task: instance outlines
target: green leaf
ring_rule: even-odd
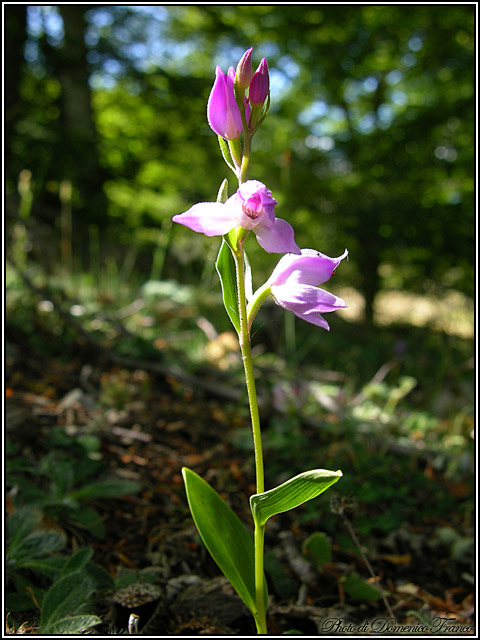
[[[89,575],[82,571],[69,574],[56,581],[49,589],[45,595],[42,606],[41,621],[41,631],[47,634],[47,628],[52,624],[65,617],[82,613],[88,604],[95,590],[95,586],[92,579]]]
[[[298,475],[275,488],[260,494],[255,494],[250,497],[250,506],[256,523],[262,527],[271,516],[290,510],[318,496],[336,482],[342,475],[341,471],[331,471],[320,469],[315,469]]]
[[[220,279],[224,304],[226,310],[238,334],[240,334],[240,321],[238,309],[235,262],[230,248],[224,238],[222,243],[215,265],[217,271]]]
[[[137,492],[141,490],[141,486],[138,482],[123,480],[106,480],[86,485],[79,489],[69,493],[69,498],[77,499],[84,498],[100,498],[119,497],[128,494]]]
[[[7,562],[18,567],[29,568],[31,560],[54,552],[62,548],[66,543],[66,535],[63,531],[51,530],[39,530],[33,532],[18,544],[14,549],[7,548]]]
[[[92,579],[95,589],[97,593],[102,593],[113,589],[115,584],[113,578],[108,571],[101,566],[96,564],[92,562],[88,562],[85,567],[84,572]]]
[[[90,507],[81,507],[73,512],[70,517],[71,521],[83,527],[99,539],[103,539],[106,534],[106,529],[101,516],[96,510]]]
[[[59,575],[59,578],[62,578],[67,575],[81,570],[88,562],[93,554],[93,550],[89,548],[84,548],[86,549],[81,549],[68,559],[64,565]]]
[[[98,616],[92,615],[78,615],[74,616],[66,617],[48,625],[48,628],[41,628],[42,633],[61,635],[69,635],[78,634],[102,622],[102,621]]]
[[[298,586],[291,574],[290,567],[285,564],[279,559],[274,551],[268,551],[264,556],[264,562],[265,572],[269,579],[270,584],[280,600],[287,600],[295,598],[298,594]]]
[[[345,581],[345,591],[353,598],[360,600],[371,602],[376,602],[381,596],[381,594],[377,588],[373,585],[368,583],[357,574],[353,573]]]
[[[30,507],[20,507],[13,511],[8,520],[8,533],[10,537],[10,542],[9,547],[13,548],[27,536],[31,533],[40,522],[42,518],[41,512],[35,509],[31,509]]]
[[[317,570],[321,571],[324,564],[331,562],[331,548],[330,543],[326,534],[322,532],[315,532],[308,537],[302,544],[302,552],[314,565]]]
[[[194,472],[184,467],[182,471],[188,500],[193,519],[205,545],[213,558],[251,612],[254,616],[257,612],[255,592],[254,565],[254,551],[253,540],[237,516],[211,486]],[[265,586],[264,593],[268,592]]]
[[[64,558],[56,556],[46,556],[48,557],[35,559],[35,558],[30,559],[22,563],[21,567],[26,568],[39,573],[53,580],[60,571],[65,562]]]

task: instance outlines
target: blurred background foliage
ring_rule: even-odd
[[[138,268],[147,274],[160,247],[169,259],[162,261],[165,276],[192,280],[203,260],[204,241],[179,228],[171,231],[170,217],[200,200],[212,200],[228,170],[220,159],[216,138],[206,123],[205,109],[217,62],[226,70],[252,45],[256,62],[265,55],[270,66],[272,103],[270,114],[255,139],[251,176],[266,182],[279,202],[278,214],[294,224],[300,246],[311,246],[334,256],[349,248],[350,262],[336,277],[357,287],[366,299],[365,317],[371,321],[374,298],[382,286],[422,293],[451,288],[473,295],[474,212],[474,8],[467,6],[150,6],[37,6],[11,5],[6,7],[6,104],[8,220],[18,211],[18,177],[23,169],[31,172],[33,191],[32,215],[53,231],[60,211],[59,184],[68,179],[72,186],[74,257],[88,267],[93,236],[99,230],[102,254],[120,256],[134,247],[138,252]],[[59,243],[50,244],[50,261],[59,261]],[[258,251],[266,275],[273,262]],[[229,175],[231,191],[236,183]]]
[[[212,263],[218,247],[218,238],[208,239],[171,223],[171,217],[199,201],[213,200],[223,177],[229,177],[231,194],[236,180],[221,159],[216,138],[206,122],[206,105],[217,63],[226,71],[252,45],[255,63],[267,56],[271,80],[271,110],[254,141],[250,177],[266,182],[278,201],[277,214],[294,224],[298,244],[338,256],[347,246],[351,257],[338,271],[331,286],[350,303],[345,318],[369,326],[389,325],[394,320],[429,326],[467,339],[473,335],[474,191],[474,8],[467,5],[385,6],[198,6],[6,5],[6,215],[9,250],[21,244],[30,258],[50,274],[58,270],[88,274],[98,283],[101,274],[114,275],[121,286],[162,280],[218,289]],[[248,247],[258,286],[268,275],[278,259],[261,251],[252,240]],[[228,328],[227,318],[217,328]]]

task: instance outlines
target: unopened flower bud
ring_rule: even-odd
[[[235,81],[237,86],[242,89],[245,89],[249,86],[254,74],[253,75],[252,63],[251,65],[252,47],[244,53],[242,57],[238,63],[236,70]]]
[[[216,79],[209,98],[207,108],[207,116],[210,126],[216,134],[225,139],[231,140],[239,137],[243,129],[241,114],[235,99],[233,84],[235,72],[232,66],[226,76],[218,65],[216,71]]]
[[[249,86],[249,101],[252,106],[262,106],[269,93],[269,75],[267,62],[265,58],[263,58],[252,79]]]

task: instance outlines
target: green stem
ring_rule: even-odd
[[[239,339],[246,381],[247,391],[250,409],[255,455],[256,481],[256,493],[264,493],[264,481],[263,456],[259,414],[253,367],[253,362],[251,350],[250,337],[247,315],[245,287],[245,270],[243,246],[233,252],[236,266],[236,273],[238,293],[239,316],[240,322],[240,334]]]
[[[254,375],[250,338],[250,328],[253,317],[247,314],[247,306],[245,284],[245,257],[243,245],[247,233],[237,236],[236,244],[232,251],[235,260],[237,284],[240,327],[239,339],[244,369],[249,403],[253,437],[256,475],[256,493],[264,493],[264,475],[263,454],[258,406]],[[254,558],[256,609],[255,621],[258,635],[264,635],[268,634],[266,622],[266,598],[264,578],[264,537],[265,525],[258,525],[255,521],[254,536]],[[249,132],[243,100],[243,93],[238,97],[244,131],[243,154],[238,174],[239,186],[247,180],[249,162],[251,151],[251,140],[252,136]],[[254,309],[254,316],[259,306]]]
[[[256,493],[264,493],[264,474],[263,455],[259,414],[254,375],[250,338],[245,289],[245,261],[242,241],[237,243],[233,254],[235,259],[236,269],[240,330],[239,340],[244,368],[250,411],[253,436],[256,477]],[[255,585],[257,614],[255,618],[258,634],[267,634],[266,620],[263,558],[264,550],[264,527],[255,523],[254,539]]]
[[[244,129],[244,139],[243,156],[241,164],[240,171],[238,179],[240,184],[244,183],[247,179],[248,169],[251,151],[251,135]]]
[[[255,620],[257,628],[257,634],[268,634],[266,623],[266,607],[264,589],[264,539],[265,525],[262,526],[255,524],[254,539],[255,561],[255,585],[257,610],[258,614]]]

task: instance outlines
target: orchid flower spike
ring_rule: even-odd
[[[265,286],[269,289],[275,302],[280,306],[292,312],[299,318],[328,330],[331,329],[321,314],[334,311],[347,306],[344,300],[318,287],[320,285],[328,281],[340,263],[348,254],[347,249],[340,257],[332,258],[311,249],[302,249],[300,255],[286,255],[281,258]]]
[[[300,250],[294,240],[294,231],[290,224],[284,220],[275,217],[274,208],[277,202],[272,196],[271,191],[261,182],[254,180],[248,180],[241,185],[235,194],[230,197],[225,203],[215,202],[203,202],[195,204],[187,211],[173,217],[173,221],[183,225],[197,232],[210,236],[226,235],[232,228],[239,227],[248,231],[253,231],[261,247],[270,253],[285,253],[289,252],[299,254]]]

